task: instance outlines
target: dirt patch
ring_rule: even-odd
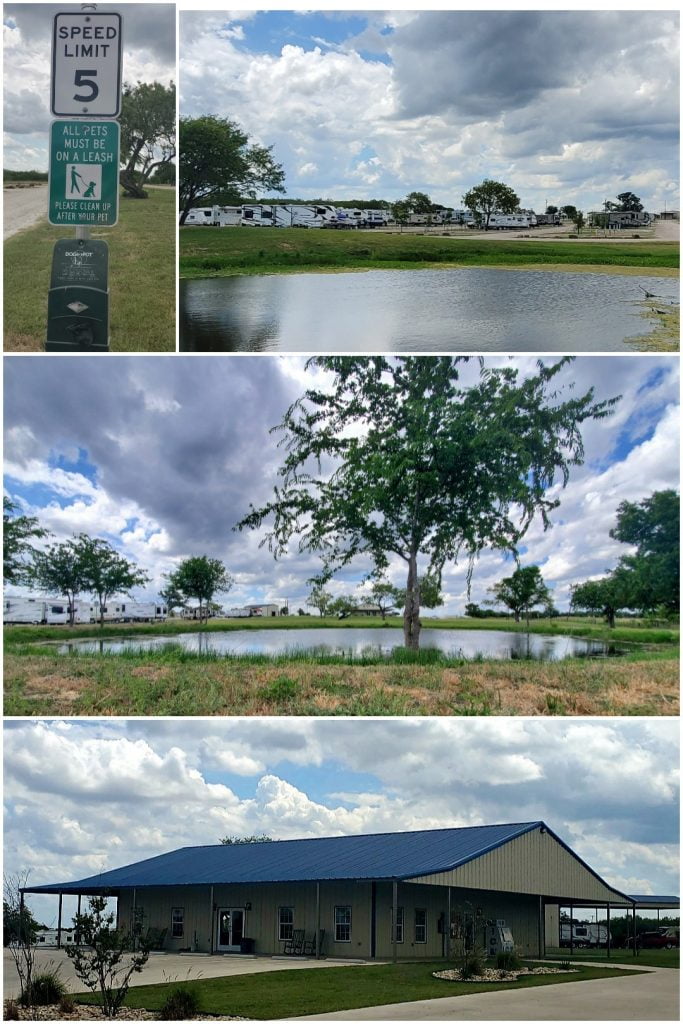
[[[47,700],[70,704],[78,700],[88,685],[87,679],[80,680],[54,673],[46,675],[30,672],[27,677],[24,686],[25,695],[37,700]]]
[[[4,340],[4,346],[6,350],[10,350],[14,352],[20,351],[29,352],[36,352],[43,351],[43,343],[38,339],[32,336],[18,333],[10,330],[5,333]]]

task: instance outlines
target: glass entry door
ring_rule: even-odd
[[[218,912],[217,937],[216,947],[218,951],[240,952],[244,929],[244,908],[221,908]]]

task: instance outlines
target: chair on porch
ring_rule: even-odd
[[[325,929],[320,929],[318,933],[318,949],[316,947],[316,939],[315,932],[311,939],[304,942],[303,951],[303,955],[308,955],[315,956],[317,951],[319,950],[320,957],[323,955],[323,947],[325,935]]]
[[[305,936],[305,930],[301,929],[294,929],[291,938],[284,941],[283,953],[289,955],[301,955],[303,951]]]

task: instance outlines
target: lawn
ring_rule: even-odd
[[[574,951],[572,957],[567,948],[548,952],[548,958],[569,959],[599,963],[607,963],[679,969],[680,965],[680,949],[642,949],[635,958],[630,950],[623,949],[612,949],[609,959],[605,950],[594,950],[586,949]]]
[[[392,234],[381,232],[348,232],[231,228],[211,229],[192,227],[180,230],[180,277],[205,278],[237,275],[329,270],[372,269],[412,269],[430,266],[502,266],[533,269],[566,269],[677,276],[679,265],[679,244],[675,242],[606,242],[511,240]]]
[[[112,352],[143,352],[175,351],[176,262],[175,257],[175,190],[150,189],[148,200],[120,199],[119,225],[106,229],[94,229],[91,237],[106,241],[109,246],[110,328],[110,347]],[[43,352],[46,335],[47,303],[53,247],[58,238],[74,237],[74,229],[50,226],[45,221],[6,240],[4,246],[4,351]]]
[[[373,653],[354,656],[307,651],[280,654],[200,655],[167,646],[150,651],[121,654],[79,653],[60,655],[40,640],[99,635],[99,627],[5,627],[5,713],[19,715],[159,715],[618,715],[676,715],[679,707],[678,630],[623,625],[612,631],[629,652],[617,658],[573,659],[558,662],[471,659],[446,656],[427,648],[416,655],[399,647],[390,656]],[[168,635],[197,630],[197,623],[175,622],[143,626],[105,625],[102,636]],[[333,620],[291,617],[268,620],[268,627],[284,630],[304,626],[382,625],[381,620]],[[532,623],[536,631],[572,633],[601,638],[605,627],[582,620],[578,623]],[[428,624],[507,629],[511,624],[501,620],[431,620]],[[212,621],[208,629],[264,628],[264,620]],[[401,620],[389,620],[397,628]]]
[[[432,971],[444,970],[444,961],[429,963],[392,964],[260,973],[256,975],[236,975],[231,977],[184,982],[183,987],[196,992],[200,998],[200,1010],[204,1013],[227,1014],[259,1020],[278,1019],[363,1007],[524,987],[534,987],[597,979],[626,977],[634,972],[598,967],[581,967],[578,974],[539,975],[509,983],[481,984],[449,982],[432,977]],[[158,1011],[174,984],[131,987],[125,1001],[125,1006]],[[79,996],[78,1002],[97,1002],[97,996]]]

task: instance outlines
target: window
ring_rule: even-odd
[[[335,936],[335,941],[340,942],[351,942],[351,906],[336,906],[334,910]]]
[[[278,937],[279,941],[284,941],[292,939],[293,935],[293,908],[289,907],[280,907],[278,913]]]
[[[427,939],[427,913],[425,909],[415,909],[415,943],[426,943]]]
[[[184,934],[184,908],[177,908],[172,908],[171,935],[172,938],[182,938]]]
[[[396,943],[403,943],[404,939],[404,908],[400,906],[397,907],[396,928]],[[391,934],[391,942],[395,938]],[[392,909],[392,919],[393,917],[393,907]]]

